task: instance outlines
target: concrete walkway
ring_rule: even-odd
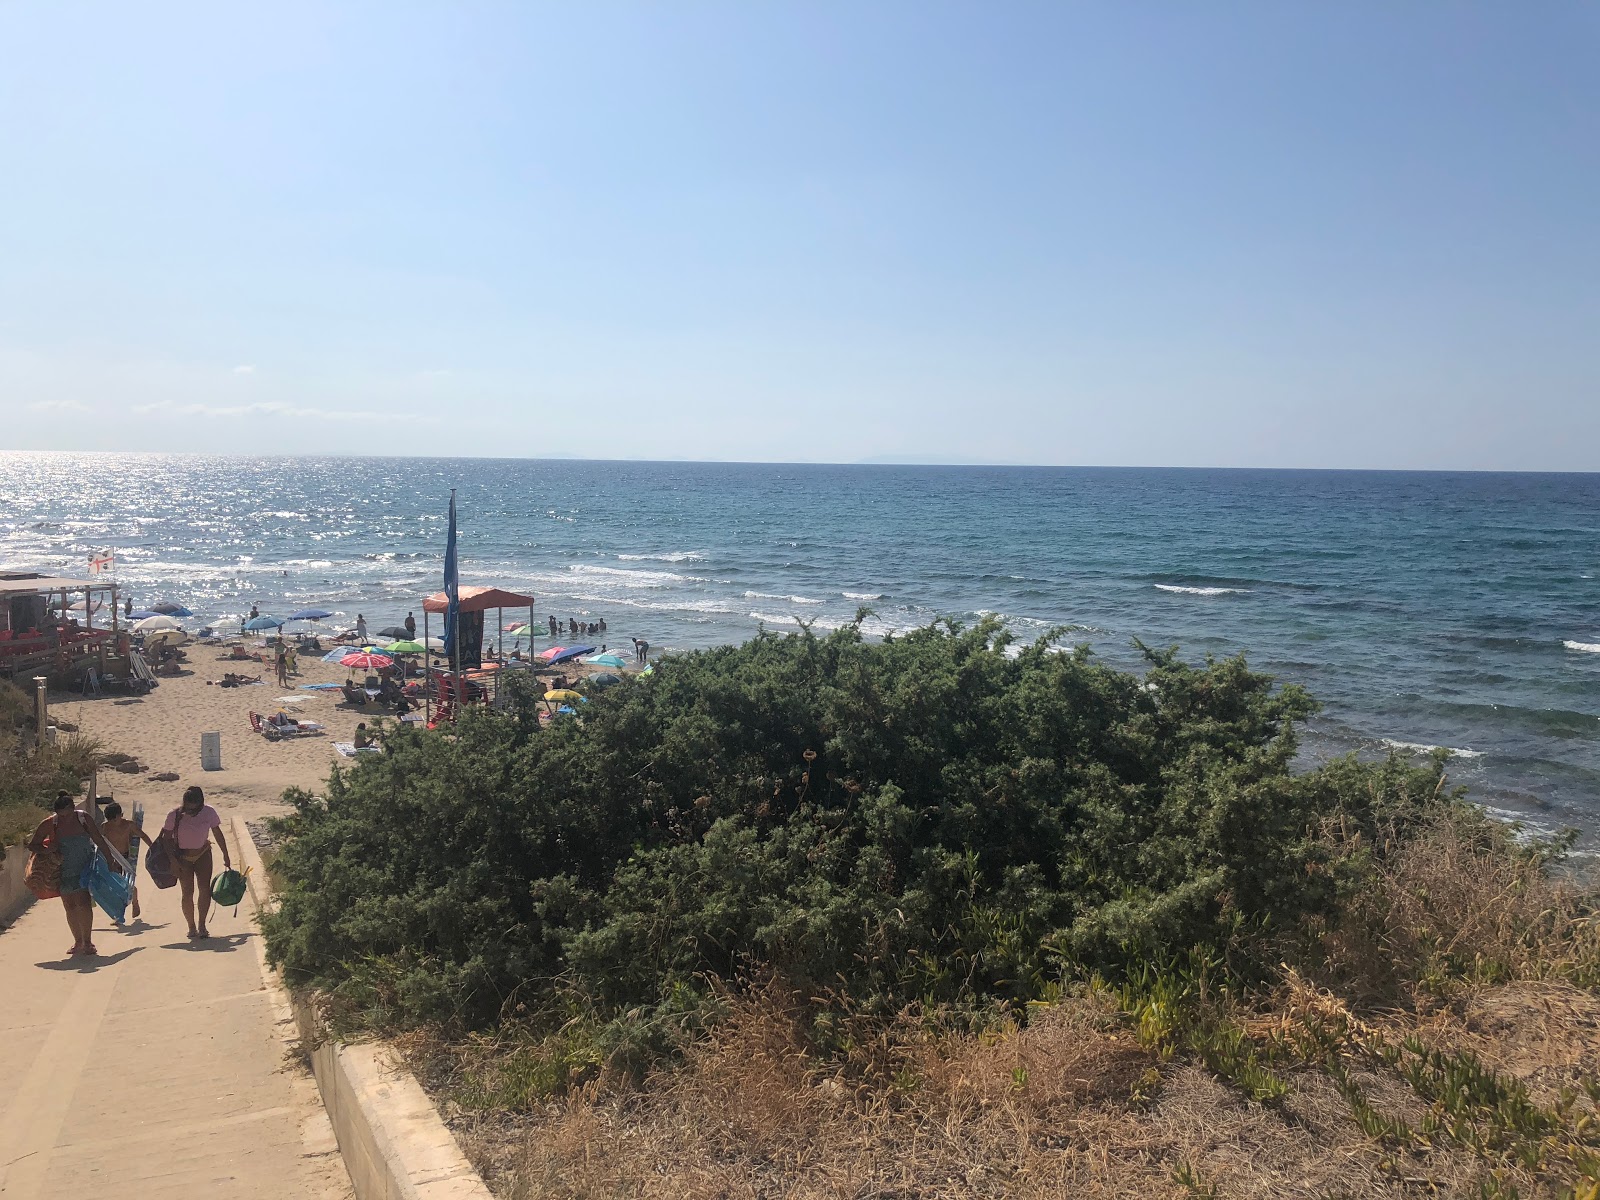
[[[189,943],[176,888],[160,892],[143,879],[144,920],[119,930],[97,908],[94,938],[101,955],[89,960],[63,957],[71,941],[59,900],[36,902],[0,939],[0,1198],[19,1200],[53,1197],[204,1195],[216,1185],[241,1184],[255,1200],[348,1200],[349,1181],[309,1073],[286,1058],[287,1045],[261,971],[260,940],[248,898],[237,912],[212,910],[210,942]]]

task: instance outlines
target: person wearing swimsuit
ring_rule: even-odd
[[[214,808],[206,803],[203,791],[198,785],[185,789],[181,805],[169,814],[163,828],[163,835],[171,838],[175,846],[174,865],[182,890],[182,909],[189,926],[189,938],[210,938],[205,922],[211,906],[212,853],[207,834],[213,835],[222,853],[225,868],[231,868],[230,854],[222,833],[220,816]]]
[[[41,822],[28,842],[28,848],[36,854],[44,850],[48,838],[62,857],[60,895],[74,940],[67,956],[92,956],[98,953],[92,942],[93,905],[90,894],[80,881],[84,869],[90,862],[96,847],[110,860],[109,849],[94,820],[75,807],[71,794],[64,791],[58,793],[53,806],[53,815]]]

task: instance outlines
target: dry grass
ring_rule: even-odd
[[[1299,970],[1286,967],[1280,988],[1247,1008],[1207,1011],[1188,1038],[1140,1041],[1141,1027],[1109,990],[1084,988],[1017,1025],[975,1036],[907,1016],[888,1024],[844,1016],[838,1051],[823,1057],[808,1035],[807,1005],[775,983],[727,1000],[728,1016],[675,1063],[636,1083],[596,1062],[578,1086],[508,1111],[457,1112],[456,1131],[499,1195],[518,1200],[610,1200],[615,1197],[768,1200],[1191,1197],[1600,1199],[1600,932],[1584,890],[1468,824],[1444,822],[1395,855],[1337,927],[1312,931]],[[449,1047],[419,1039],[412,1046],[430,1084],[448,1097],[506,1094],[477,1082],[519,1061],[546,1071],[561,1049],[510,1050],[503,1044]],[[1258,1064],[1288,1085],[1282,1100],[1264,1105],[1175,1049],[1219,1030],[1243,1035]]]

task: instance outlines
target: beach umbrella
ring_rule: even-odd
[[[424,652],[425,647],[418,642],[402,639],[385,646],[385,651],[389,653],[420,653]]]
[[[339,660],[341,665],[353,668],[373,669],[393,665],[393,660],[389,655],[373,651],[352,651]]]
[[[618,683],[621,681],[619,676],[609,673],[602,673],[592,676],[587,682],[596,687],[607,687]]]
[[[132,621],[137,621],[163,615],[152,610],[148,609],[139,609],[129,614],[125,619]]]
[[[567,648],[557,648],[559,652],[553,655],[548,652],[540,655],[547,663],[552,665],[582,657],[595,652],[597,647],[590,645]]]
[[[335,648],[321,656],[321,661],[329,663],[336,663],[341,661],[345,656],[354,652],[349,646]]]
[[[626,666],[625,660],[619,655],[610,652],[589,657],[583,660],[586,664],[622,668]]]
[[[148,648],[161,644],[179,645],[185,642],[188,637],[187,633],[181,629],[156,629],[146,634],[145,643]]]
[[[542,698],[549,701],[562,702],[583,701],[587,699],[579,693],[571,689],[557,689],[546,692]]]
[[[243,622],[243,630],[256,632],[271,629],[280,628],[284,623],[281,619],[268,615],[261,615]]]
[[[334,615],[332,611],[319,608],[307,608],[291,614],[286,620],[291,621],[301,620],[312,621],[318,621]]]
[[[151,606],[151,611],[161,614],[180,618],[193,616],[193,612],[185,606],[172,602],[161,602]]]
[[[552,661],[556,655],[563,654],[566,652],[565,648],[560,646],[553,646],[538,654],[537,657],[547,662]]]
[[[180,628],[179,622],[172,617],[160,614],[154,614],[136,622],[131,628],[136,632],[147,633],[159,630],[176,630]]]
[[[407,639],[411,638],[411,632],[402,626],[397,625],[393,625],[377,630],[377,635],[394,639]]]

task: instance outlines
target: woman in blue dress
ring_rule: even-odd
[[[28,848],[35,853],[44,852],[48,839],[62,858],[60,894],[74,941],[67,957],[82,955],[91,956],[97,953],[92,941],[93,904],[89,892],[81,880],[85,867],[89,865],[96,847],[110,860],[109,848],[94,820],[75,807],[72,795],[62,790],[56,797],[52,816],[40,823],[28,843]]]

